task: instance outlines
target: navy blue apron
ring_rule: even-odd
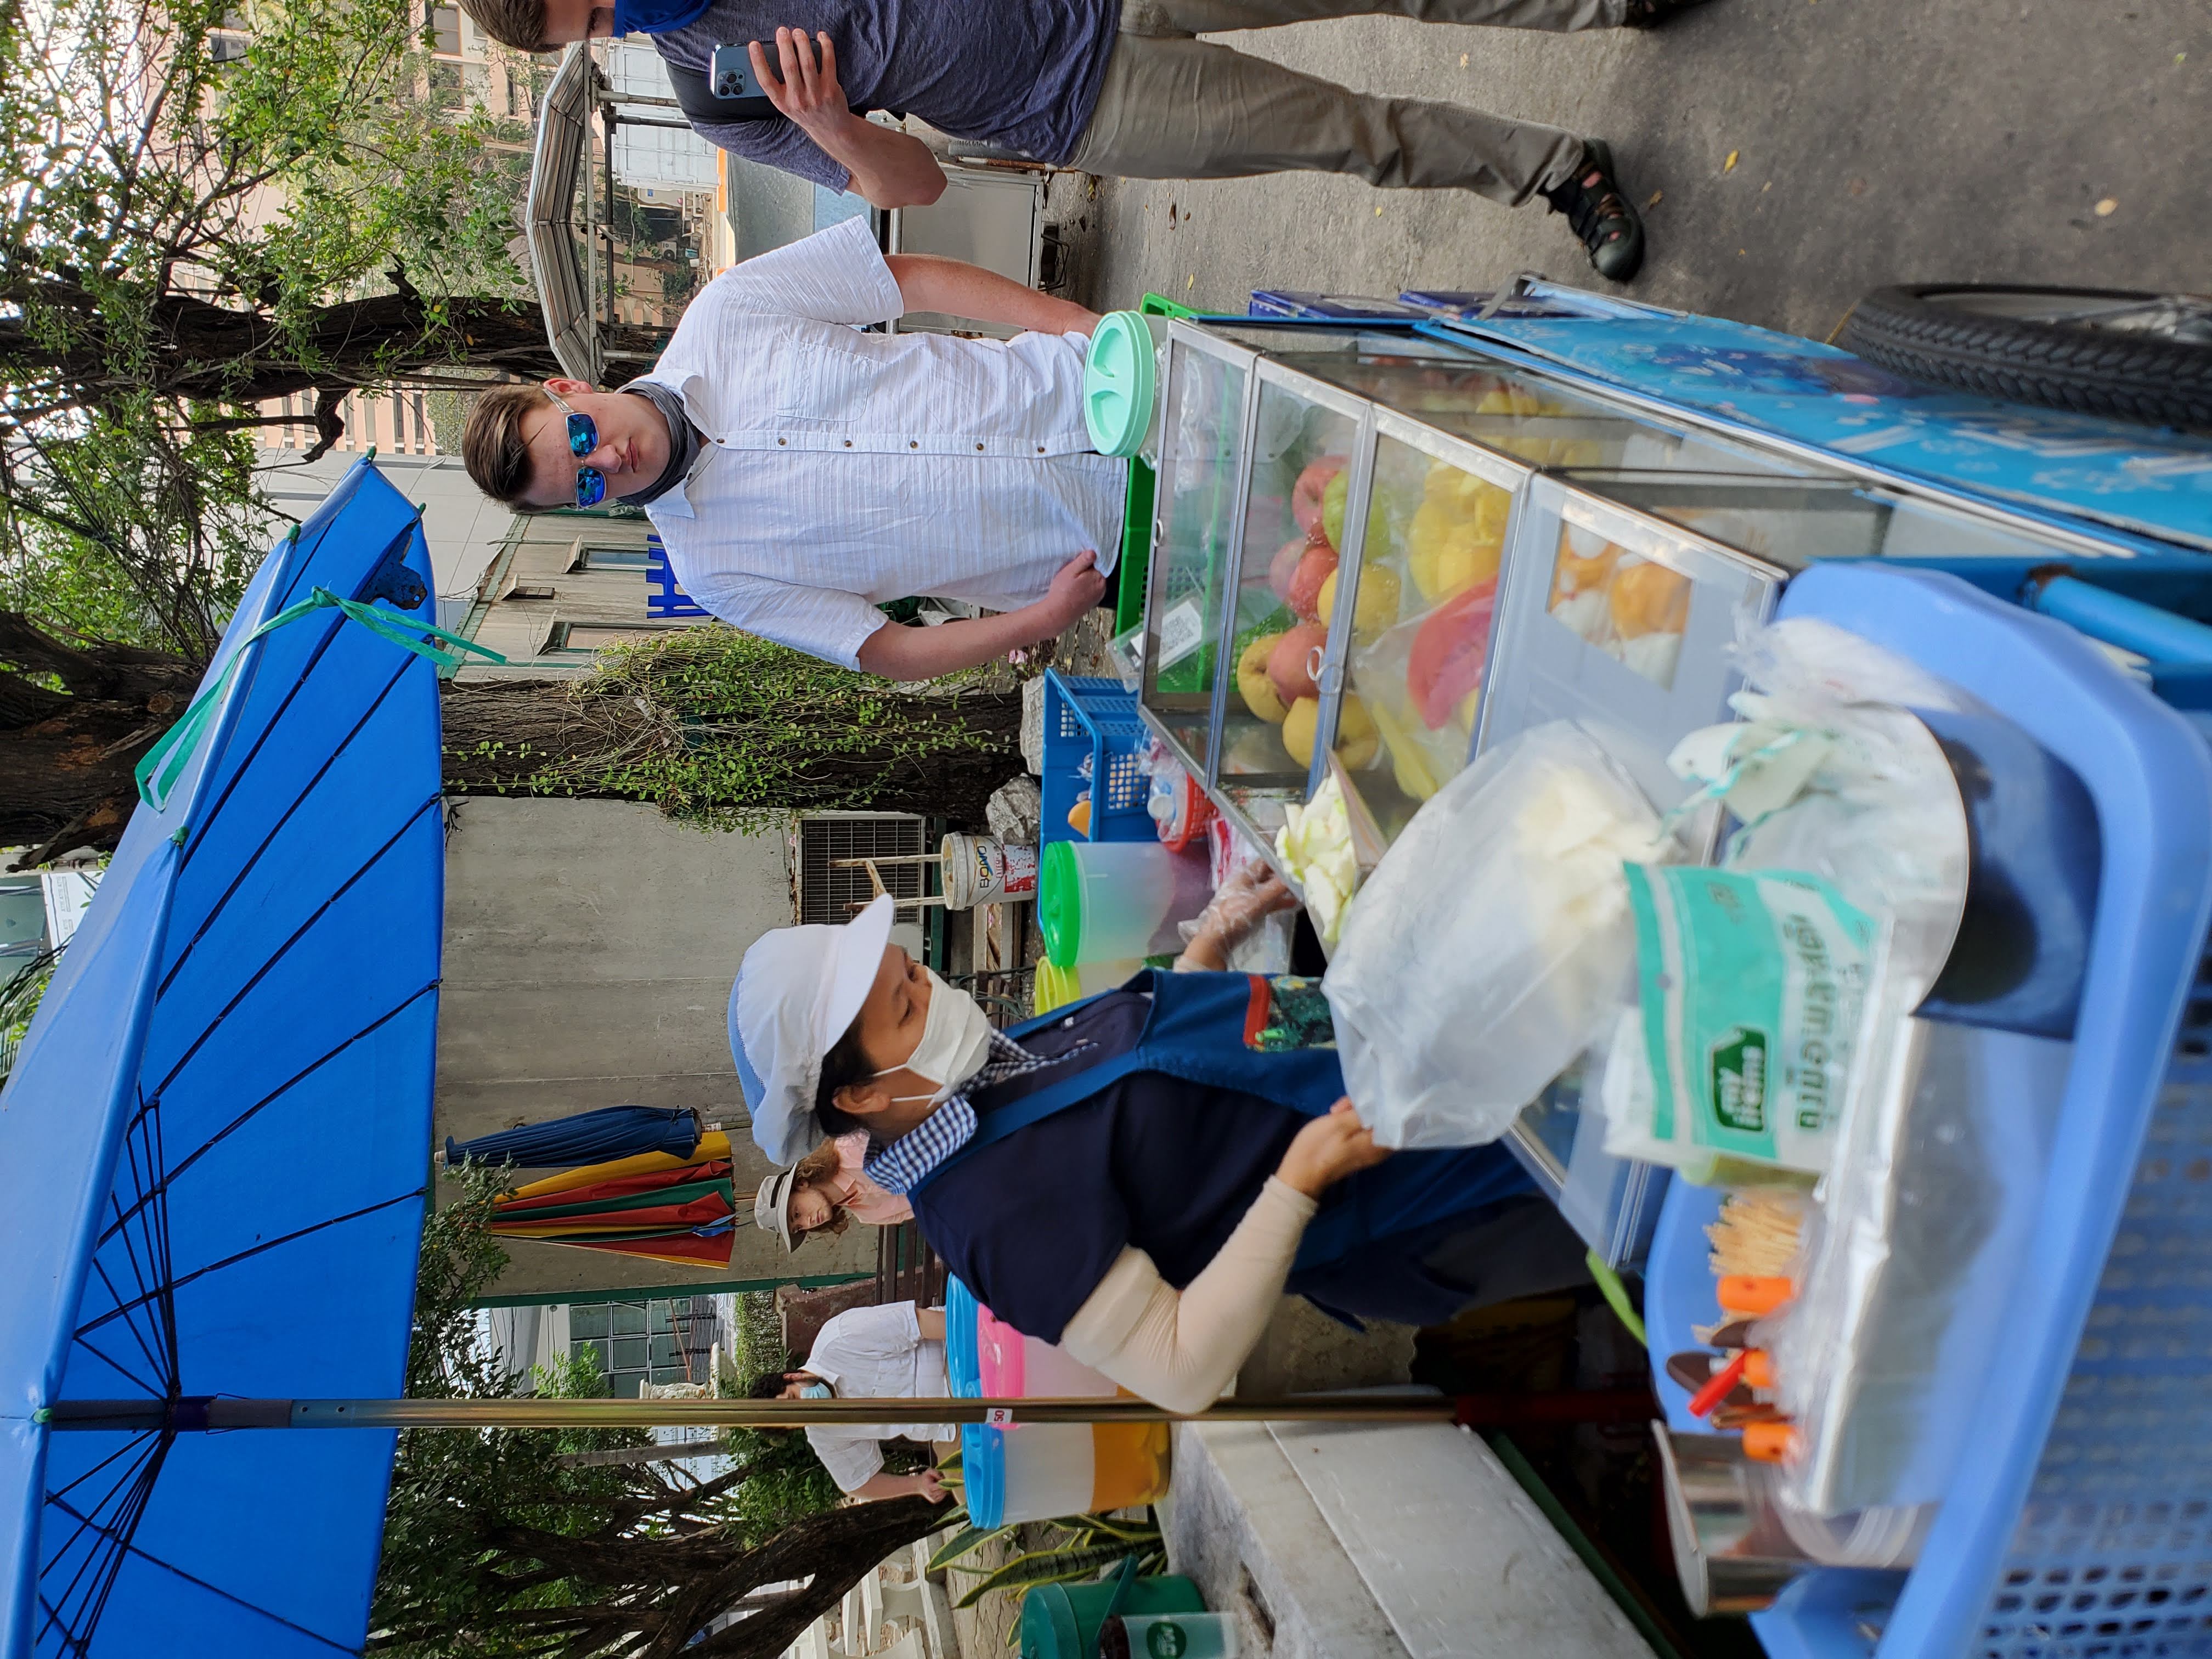
[[[1060,1111],[1079,1106],[1130,1074],[1149,1073],[1253,1095],[1311,1117],[1325,1115],[1345,1093],[1340,1066],[1334,1048],[1259,1047],[1275,1014],[1273,988],[1267,977],[1244,974],[1146,970],[1122,988],[1152,993],[1151,1011],[1133,1047],[996,1106],[979,1109],[977,1130],[964,1146],[934,1169],[916,1190],[966,1157]],[[1303,1237],[1288,1289],[1304,1294],[1300,1280],[1327,1281],[1330,1267],[1402,1238],[1409,1248],[1450,1231],[1450,1220],[1534,1190],[1526,1171],[1501,1147],[1402,1152],[1332,1188]],[[1431,1280],[1372,1313],[1419,1323],[1446,1319],[1465,1302],[1446,1285]],[[1016,1042],[1067,1018],[1064,1008],[1007,1031]],[[1324,1292],[1313,1299],[1335,1313],[1339,1297]]]

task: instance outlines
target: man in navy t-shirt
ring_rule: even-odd
[[[854,105],[914,115],[940,132],[1097,174],[1152,178],[1227,178],[1295,169],[1349,173],[1382,187],[1464,188],[1512,206],[1540,195],[1567,219],[1600,274],[1624,282],[1635,274],[1644,252],[1641,222],[1613,176],[1609,148],[1561,130],[1449,104],[1369,96],[1197,36],[1373,12],[1553,32],[1656,25],[1699,0],[461,0],[477,26],[507,46],[532,52],[613,33],[647,33],[671,66],[704,74],[717,46],[746,47],[754,76],[781,116],[696,125],[715,144],[889,209],[933,203],[946,184],[935,155],[918,137],[855,115]]]

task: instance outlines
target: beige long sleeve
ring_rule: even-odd
[[[1316,1201],[1273,1176],[1212,1261],[1181,1293],[1163,1281],[1148,1254],[1127,1247],[1066,1326],[1059,1346],[1073,1358],[1147,1400],[1182,1413],[1200,1411],[1221,1395],[1251,1350],[1279,1300],[1305,1227],[1317,1208]]]

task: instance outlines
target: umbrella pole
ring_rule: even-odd
[[[1316,1395],[1273,1399],[1224,1399],[1199,1413],[1181,1413],[1133,1396],[1006,1399],[650,1400],[508,1399],[258,1400],[217,1397],[58,1402],[36,1414],[49,1429],[182,1431],[284,1428],[312,1429],[489,1428],[533,1429],[708,1427],[799,1428],[819,1425],[899,1423],[923,1413],[932,1421],[994,1425],[1182,1421],[1330,1421],[1376,1424],[1440,1422],[1488,1426],[1547,1422],[1646,1421],[1653,1404],[1644,1390],[1550,1395]]]

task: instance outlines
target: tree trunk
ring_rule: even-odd
[[[489,679],[447,682],[443,700],[446,784],[453,793],[527,793],[538,790],[585,797],[638,799],[622,789],[593,781],[612,761],[654,749],[748,742],[742,721],[688,728],[665,710],[645,700],[618,695],[576,695],[574,681]],[[723,802],[723,805],[772,810],[864,810],[942,817],[956,823],[981,824],[988,797],[1023,768],[1018,751],[1019,693],[963,693],[956,700],[932,691],[869,691],[869,698],[897,702],[903,729],[909,732],[951,723],[988,740],[987,747],[916,756],[897,754],[887,741],[879,750],[819,755],[777,799]]]
[[[0,359],[15,381],[81,388],[96,402],[104,394],[153,394],[246,405],[309,392],[388,385],[415,370],[464,363],[539,380],[561,374],[537,307],[522,302],[462,295],[428,300],[411,290],[338,301],[316,309],[296,335],[264,311],[216,303],[191,294],[167,294],[155,303],[152,337],[122,352],[108,338],[96,295],[58,280],[40,285],[36,304],[71,320],[59,343],[20,316],[0,319]],[[611,352],[656,356],[664,342],[661,330],[611,325],[605,338]]]
[[[15,669],[0,668],[0,843],[30,845],[18,866],[28,867],[81,846],[112,850],[137,799],[133,767],[187,706],[201,666],[179,656],[101,643],[70,644],[50,635],[15,611],[0,611],[0,659]],[[62,691],[37,683],[48,676],[63,681]]]

